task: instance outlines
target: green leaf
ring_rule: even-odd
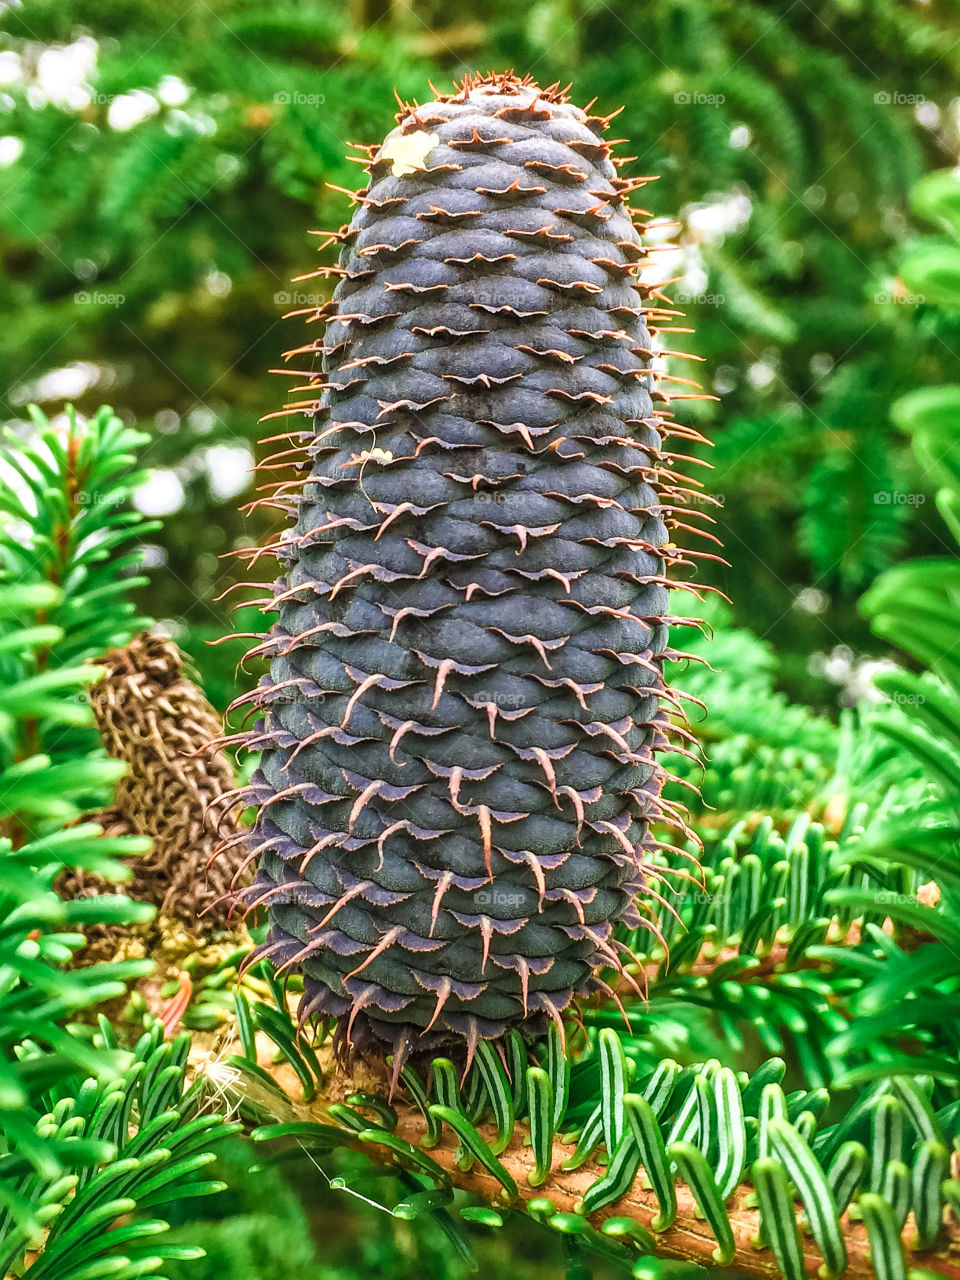
[[[739,1084],[733,1071],[728,1068],[721,1068],[713,1080],[713,1109],[717,1118],[716,1127],[718,1151],[719,1155],[716,1176],[721,1198],[725,1201],[739,1184],[746,1161],[746,1138],[745,1121]]]
[[[249,1136],[256,1142],[288,1137],[296,1139],[299,1143],[329,1150],[343,1146],[346,1139],[342,1129],[312,1121],[299,1121],[295,1122],[273,1123],[254,1128]]]
[[[803,1247],[787,1175],[780,1163],[774,1159],[762,1157],[753,1162],[751,1173],[759,1208],[760,1239],[773,1249],[781,1275],[787,1280],[806,1280],[807,1274],[803,1254]]]
[[[357,1092],[352,1094],[347,1098],[347,1102],[354,1107],[372,1111],[377,1118],[380,1126],[391,1131],[395,1130],[399,1119],[397,1111],[388,1101],[378,1095],[365,1092]]]
[[[561,1127],[569,1103],[570,1083],[570,1066],[559,1030],[555,1024],[551,1024],[548,1034],[546,1050],[546,1069],[549,1076],[554,1100],[553,1123],[552,1127],[555,1131]]]
[[[593,1154],[603,1137],[603,1125],[601,1105],[599,1102],[585,1123],[573,1155],[564,1159],[561,1163],[561,1168],[565,1171],[572,1171],[584,1164]]]
[[[552,1166],[554,1131],[554,1100],[552,1082],[547,1072],[537,1067],[529,1067],[527,1071],[527,1093],[530,1125],[531,1143],[535,1158],[535,1167],[528,1177],[529,1184],[534,1187],[541,1185],[549,1176]]]
[[[262,1002],[253,1005],[253,1013],[257,1026],[271,1039],[293,1068],[301,1082],[304,1101],[310,1101],[315,1096],[317,1083],[322,1080],[322,1071],[318,1060],[312,1048],[297,1032],[288,1014]]]
[[[517,1199],[518,1191],[515,1181],[494,1154],[478,1132],[462,1114],[446,1106],[435,1104],[429,1108],[435,1116],[449,1125],[469,1150],[500,1183],[510,1203]]]
[[[743,1090],[742,1101],[745,1113],[749,1115],[757,1115],[762,1092],[767,1084],[780,1084],[785,1074],[786,1066],[784,1060],[775,1056],[766,1060],[753,1074]]]
[[[807,1143],[787,1121],[772,1116],[767,1126],[772,1156],[781,1161],[790,1181],[795,1185],[803,1205],[809,1225],[823,1256],[826,1274],[831,1277],[840,1276],[847,1266],[847,1253],[839,1221],[839,1215],[828,1180]]]
[[[869,1187],[872,1192],[880,1191],[888,1162],[902,1160],[904,1145],[904,1108],[898,1100],[890,1095],[882,1095],[874,1104],[872,1122],[871,1165]]]
[[[514,1116],[518,1120],[525,1115],[525,1095],[526,1079],[525,1074],[528,1061],[528,1057],[526,1045],[517,1031],[513,1028],[508,1034],[505,1041],[508,1060],[508,1073],[512,1084]]]
[[[459,1210],[460,1215],[464,1220],[495,1229],[504,1226],[504,1218],[499,1212],[487,1206],[467,1206]]]
[[[771,1082],[763,1087],[760,1097],[758,1116],[758,1157],[765,1158],[771,1154],[771,1145],[769,1131],[770,1121],[775,1118],[786,1120],[788,1116],[786,1099],[779,1085]]]
[[[611,1158],[604,1173],[589,1186],[577,1208],[580,1213],[589,1215],[601,1208],[622,1198],[633,1185],[640,1162],[640,1152],[631,1133],[626,1131]]]
[[[643,1086],[640,1091],[648,1103],[654,1115],[658,1117],[664,1114],[671,1098],[680,1075],[680,1066],[671,1059],[664,1059]]]
[[[885,1167],[881,1191],[882,1197],[890,1206],[899,1229],[901,1232],[911,1206],[911,1183],[910,1172],[905,1163],[901,1161],[892,1161]]]
[[[928,1139],[920,1143],[915,1154],[912,1178],[912,1203],[917,1231],[916,1247],[921,1250],[932,1248],[942,1230],[943,1184],[949,1172],[949,1154],[946,1147],[938,1142]]]
[[[405,1168],[409,1168],[424,1174],[441,1187],[448,1187],[452,1185],[450,1176],[441,1165],[400,1137],[383,1129],[368,1129],[359,1131],[358,1137],[364,1144],[381,1146],[392,1153],[396,1162]],[[460,1117],[464,1124],[469,1123]],[[443,1112],[449,1109],[441,1108]]]
[[[918,249],[907,257],[900,265],[900,277],[911,292],[920,296],[926,301],[952,308],[960,307],[960,249],[944,245]]]
[[[718,1247],[713,1252],[713,1259],[722,1266],[730,1265],[736,1250],[730,1220],[707,1161],[701,1151],[690,1142],[678,1141],[670,1144],[666,1152],[690,1188],[700,1210],[717,1239]]]
[[[879,1280],[907,1280],[907,1272],[900,1230],[893,1208],[879,1195],[872,1192],[865,1192],[860,1195],[859,1204],[863,1222],[866,1228],[870,1247],[870,1259]]]
[[[237,1034],[240,1042],[244,1057],[254,1062],[258,1059],[255,1038],[255,1028],[248,1001],[239,987],[234,994],[234,1008]]]
[[[394,1217],[403,1220],[413,1220],[425,1213],[432,1213],[453,1203],[454,1195],[452,1186],[438,1189],[425,1190],[414,1193],[397,1204],[392,1211]]]
[[[620,1039],[612,1029],[602,1028],[598,1036],[601,1074],[600,1079],[600,1102],[604,1141],[607,1151],[612,1154],[620,1142],[624,1127],[623,1097],[627,1087],[627,1062]]]
[[[890,1082],[891,1087],[902,1104],[920,1140],[940,1144],[944,1141],[943,1131],[930,1103],[927,1093],[923,1091],[917,1081],[900,1075],[893,1075]]]
[[[960,238],[960,184],[953,169],[925,174],[910,190],[910,203],[916,213],[933,223],[941,223],[955,238]]]
[[[424,1136],[420,1141],[423,1147],[430,1148],[438,1144],[442,1135],[441,1125],[435,1116],[431,1114],[424,1084],[421,1078],[414,1068],[407,1064],[401,1071],[401,1079],[406,1086],[418,1109],[426,1121],[427,1130]]]
[[[603,1234],[619,1240],[628,1240],[636,1245],[645,1252],[653,1252],[656,1248],[656,1242],[652,1234],[631,1218],[625,1217],[611,1217],[604,1220],[601,1226]]]
[[[356,1109],[344,1103],[332,1103],[327,1106],[327,1114],[345,1129],[354,1133],[364,1132],[372,1128],[369,1118]]]
[[[652,1106],[644,1096],[628,1094],[624,1098],[626,1118],[648,1179],[658,1200],[659,1212],[650,1225],[658,1233],[669,1229],[676,1217],[677,1207],[675,1187],[663,1138]]]
[[[497,1127],[497,1141],[490,1147],[495,1155],[500,1155],[512,1138],[515,1122],[513,1100],[509,1078],[496,1050],[488,1040],[480,1040],[477,1046],[476,1055],[476,1068],[482,1074]]]
[[[445,1058],[434,1058],[431,1063],[435,1095],[441,1105],[462,1113],[464,1109],[460,1094],[460,1087],[456,1069],[451,1061]],[[465,1172],[471,1168],[474,1158],[467,1144],[460,1142],[455,1157],[458,1167]]]

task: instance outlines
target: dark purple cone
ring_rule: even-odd
[[[303,1017],[338,1016],[342,1043],[406,1051],[500,1036],[510,1026],[537,1037],[577,994],[597,989],[596,969],[621,966],[614,925],[639,925],[662,777],[653,755],[667,744],[661,668],[667,637],[663,545],[669,537],[657,484],[664,461],[650,365],[651,342],[635,267],[644,255],[602,133],[607,123],[514,76],[469,80],[460,93],[400,113],[400,123],[376,154],[344,243],[325,336],[297,356],[322,355],[322,389],[306,451],[310,482],[294,490],[298,524],[278,549],[284,576],[274,587],[278,620],[258,652],[271,657],[271,673],[252,698],[262,717],[250,740],[264,751],[247,798],[260,809],[249,842],[260,869],[246,900],[270,907],[267,955],[304,975]]]

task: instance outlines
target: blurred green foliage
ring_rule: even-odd
[[[716,0],[540,1],[524,7],[497,0],[482,7],[417,0],[266,4],[259,0],[37,0],[5,12],[1,37],[7,166],[0,171],[0,299],[16,321],[3,331],[4,416],[16,421],[33,398],[54,414],[68,396],[86,410],[108,398],[127,422],[153,436],[143,461],[160,471],[142,500],[151,515],[178,512],[151,557],[166,566],[150,587],[149,611],[172,620],[224,703],[231,686],[229,651],[206,651],[203,640],[223,633],[227,607],[212,602],[234,571],[222,553],[268,534],[270,513],[246,521],[235,510],[261,417],[281,402],[265,371],[302,340],[297,322],[279,323],[294,293],[325,289],[325,281],[289,282],[311,264],[310,227],[333,228],[349,217],[350,205],[337,186],[354,186],[361,175],[345,157],[348,141],[375,143],[392,124],[393,94],[423,98],[471,68],[508,67],[574,86],[574,97],[607,112],[626,104],[613,129],[638,157],[624,172],[662,175],[649,194],[655,213],[681,217],[676,288],[698,333],[673,344],[700,352],[724,404],[698,407],[697,417],[716,441],[714,489],[727,500],[721,528],[734,568],[717,578],[734,600],[737,620],[775,642],[785,687],[830,708],[835,692],[807,670],[810,650],[872,643],[854,605],[858,592],[898,554],[929,552],[937,537],[922,475],[903,439],[888,427],[888,404],[911,385],[949,380],[958,325],[893,268],[913,234],[906,192],[925,169],[949,163],[958,140],[951,100],[960,64],[950,5],[835,0],[823,5]]]
[[[215,598],[239,573],[224,552],[265,538],[274,526],[268,511],[246,520],[235,507],[250,494],[259,418],[281,403],[266,373],[302,335],[282,314],[323,295],[325,281],[290,282],[313,265],[308,228],[334,228],[351,215],[343,188],[358,183],[347,141],[375,143],[392,124],[394,96],[423,99],[472,68],[509,68],[574,85],[574,98],[607,112],[626,102],[613,131],[629,140],[624,175],[661,174],[649,197],[656,214],[680,217],[675,292],[697,332],[672,344],[705,357],[708,383],[723,399],[689,412],[716,444],[711,487],[727,504],[719,520],[731,567],[711,571],[734,605],[711,613],[717,640],[684,642],[727,674],[685,672],[680,685],[711,703],[712,719],[696,731],[712,748],[698,825],[719,843],[763,812],[782,826],[790,813],[844,814],[850,791],[876,809],[887,790],[904,807],[920,792],[915,758],[945,737],[930,677],[886,676],[888,693],[914,700],[880,712],[883,733],[864,732],[851,712],[835,725],[836,690],[809,665],[811,652],[901,646],[955,689],[955,556],[933,504],[957,531],[956,391],[960,306],[957,184],[934,170],[954,163],[958,146],[956,10],[944,0],[918,5],[899,0],[657,0],[537,0],[528,6],[384,0],[288,4],[249,0],[33,0],[0,18],[0,300],[11,318],[0,336],[0,417],[44,454],[43,421],[31,425],[26,405],[35,399],[58,426],[68,399],[86,416],[108,399],[131,434],[105,415],[100,426],[119,451],[147,436],[137,462],[150,470],[138,500],[145,515],[171,515],[146,555],[152,581],[138,590],[141,610],[166,620],[202,672],[206,690],[220,707],[232,699],[242,642],[207,648],[227,630],[227,606]],[[438,1239],[343,1194],[303,1188],[274,1168],[245,1177],[251,1149],[237,1141],[221,1157],[232,1190],[220,1200],[164,1209],[182,1239],[208,1249],[181,1274],[242,1276],[463,1275],[466,1266]],[[78,689],[57,717],[5,720],[8,777],[52,737],[76,750],[90,720]],[[559,1273],[534,1236],[513,1232],[508,1245],[476,1243],[482,1269],[529,1276]],[[68,591],[31,601],[36,626],[72,634]],[[665,991],[659,1013],[664,1036],[698,1032],[688,1001]],[[897,560],[946,552],[952,559],[890,572],[866,599],[878,639],[856,610],[860,593]],[[41,675],[32,644],[8,650],[8,683]],[[68,494],[70,520],[102,530],[112,505],[86,511]],[[867,1023],[892,995],[878,980],[859,1008]],[[3,557],[9,573],[26,577],[14,531]],[[920,1010],[911,1026],[937,1048],[941,1035]],[[951,879],[940,914],[955,928],[958,893]],[[957,784],[956,733],[939,759]],[[937,636],[916,625],[921,606],[936,614]],[[939,1017],[949,991],[927,974]],[[44,504],[42,470],[35,482],[34,512]],[[105,618],[124,633],[134,614]],[[35,569],[51,578],[40,542]],[[933,833],[953,849],[952,826]]]

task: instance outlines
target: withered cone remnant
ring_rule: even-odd
[[[654,336],[677,314],[639,272],[649,261],[624,198],[649,179],[620,180],[604,133],[609,122],[569,104],[563,92],[508,75],[468,78],[458,92],[399,112],[398,125],[368,156],[369,177],[351,223],[331,236],[342,245],[338,266],[313,273],[338,278],[333,300],[311,314],[326,321],[325,335],[290,353],[306,382],[285,413],[310,418],[307,429],[290,428],[266,469],[299,456],[300,478],[278,484],[259,500],[288,512],[296,527],[250,556],[276,555],[284,575],[258,603],[279,618],[251,653],[270,658],[270,674],[244,699],[260,716],[246,741],[264,754],[245,798],[260,809],[247,848],[260,867],[246,901],[268,906],[271,926],[263,955],[305,977],[301,1017],[337,1016],[341,1047],[405,1054],[499,1037],[508,1027],[539,1037],[578,993],[611,992],[597,970],[622,970],[626,957],[613,928],[645,924],[644,902],[656,893],[654,821],[683,818],[660,797],[675,695],[663,682],[668,636],[666,565],[691,563],[672,543],[672,530],[702,513],[664,440],[701,438],[675,422],[659,382]]]
[[[197,685],[182,674],[182,657],[170,638],[144,633],[97,661],[107,672],[87,693],[108,755],[130,766],[117,785],[113,808],[97,818],[106,826],[152,837],[155,847],[135,863],[133,880],[123,885],[123,891],[198,929],[227,924],[233,900],[230,881],[241,859],[228,853],[209,865],[225,833],[240,830],[236,805],[217,803],[236,786],[233,768],[226,751],[210,744],[222,734],[221,721]]]

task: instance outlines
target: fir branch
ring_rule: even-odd
[[[656,1255],[710,1267],[718,1262],[747,1276],[770,1277],[786,1274],[778,1261],[780,1230],[757,1206],[749,1179],[714,1201],[728,1246],[720,1246],[697,1185],[682,1179],[674,1186],[675,1205],[666,1220],[662,1193],[631,1177],[618,1193],[589,1211],[590,1193],[610,1179],[611,1163],[604,1166],[591,1159],[569,1168],[576,1143],[555,1139],[548,1156],[524,1140],[524,1127],[518,1124],[505,1148],[495,1125],[462,1117],[454,1126],[447,1123],[463,1105],[429,1109],[444,1124],[429,1140],[429,1160],[415,1157],[431,1132],[422,1105],[394,1095],[387,1130],[368,1119],[355,1128],[338,1099],[359,1094],[366,1098],[383,1086],[363,1068],[355,1075],[336,1071],[328,1049],[321,1049],[316,1094],[308,1103],[301,1101],[301,1082],[287,1055],[276,1061],[273,1042],[259,1039],[257,1069],[242,1059],[233,1072],[220,1063],[200,1066],[219,1091],[227,1093],[250,1116],[277,1121],[254,1132],[255,1137],[296,1142],[319,1157],[338,1144],[363,1151],[382,1164],[412,1164],[435,1185],[450,1184],[501,1210],[506,1206],[563,1231],[580,1233],[586,1242],[601,1243],[606,1221],[622,1239],[625,1219],[634,1224],[639,1240],[650,1239]],[[763,1159],[780,1168],[781,1144],[789,1137],[795,1154],[787,1159],[788,1180],[807,1198],[792,1205],[793,1223],[802,1209],[812,1224],[817,1195],[832,1198],[827,1170],[849,1125],[824,1130],[817,1145],[802,1137],[800,1103],[791,1097],[790,1123],[769,1121],[777,1137]],[[945,1224],[931,1234],[928,1226],[920,1249],[910,1229],[882,1247],[900,1256],[896,1266],[919,1267],[938,1275],[953,1276],[960,1261],[960,1217],[942,1218],[942,1208],[937,1219]],[[818,1208],[841,1234],[847,1261],[832,1274],[872,1279],[878,1266],[878,1239],[844,1199],[843,1212]],[[823,1265],[824,1235],[819,1227],[813,1240],[801,1235],[802,1258],[808,1275]],[[676,1112],[676,1100],[657,1120],[671,1153],[674,1132],[689,1132],[695,1145],[706,1141],[702,1129],[681,1129],[663,1119]],[[753,1114],[769,1070],[764,1067],[753,1082],[742,1082],[736,1087]],[[475,1152],[490,1158],[464,1162],[463,1137],[467,1132]],[[744,1150],[757,1149],[758,1131],[747,1124]],[[737,1132],[737,1121],[728,1114],[728,1140]],[[614,1093],[612,1106],[633,1096]],[[944,1178],[945,1166],[930,1176]],[[930,1110],[919,1098],[921,1115]]]

